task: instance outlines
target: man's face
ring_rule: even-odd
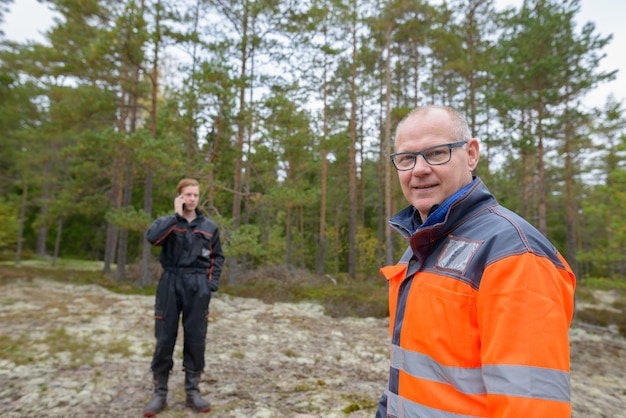
[[[439,109],[431,109],[426,113],[418,114],[407,120],[400,128],[397,133],[395,145],[395,152],[417,152],[433,146],[452,143],[468,139],[466,146],[452,149],[451,160],[446,164],[434,166],[429,165],[421,155],[417,157],[415,167],[411,170],[397,172],[404,196],[420,213],[422,220],[425,220],[432,206],[441,203],[472,180],[472,173],[478,161],[478,141],[474,139],[453,137],[453,127],[451,118],[446,111]]]
[[[195,210],[198,204],[199,198],[199,186],[187,186],[182,189],[180,195],[184,199],[185,205],[185,210],[190,211]]]

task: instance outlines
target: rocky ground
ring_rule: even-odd
[[[150,398],[151,382],[149,367],[153,345],[152,296],[118,295],[96,286],[75,286],[41,280],[11,282],[0,287],[0,417],[139,417]],[[254,299],[235,298],[218,293],[212,302],[207,347],[207,373],[202,376],[201,389],[213,405],[212,417],[262,418],[284,417],[296,418],[373,417],[377,400],[385,383],[388,365],[387,344],[387,319],[335,319],[324,315],[322,308],[314,304],[266,304]],[[575,418],[626,418],[626,341],[612,330],[575,325],[572,329],[572,394]],[[183,374],[178,360],[170,381],[169,408],[158,417],[184,417],[196,415],[184,407]],[[182,353],[180,340],[177,344],[177,361]]]

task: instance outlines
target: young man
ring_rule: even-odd
[[[177,195],[174,201],[175,214],[157,218],[147,232],[146,237],[151,244],[161,246],[160,262],[164,270],[157,287],[155,310],[155,327],[156,345],[151,366],[154,378],[154,387],[153,398],[144,410],[144,416],[154,416],[166,406],[169,374],[173,366],[173,353],[177,335],[179,319],[181,312],[184,332],[183,366],[185,374],[186,405],[197,412],[208,412],[211,408],[210,404],[201,397],[199,390],[199,380],[205,365],[205,349],[208,318],[211,293],[218,290],[220,276],[224,260],[217,226],[198,210],[199,196],[199,183],[193,179],[182,179],[177,186]]]
[[[390,225],[406,239],[408,248],[397,264],[380,269],[389,282],[391,361],[388,385],[380,400],[376,417],[432,417],[441,418],[480,417],[570,417],[570,358],[568,334],[574,307],[575,277],[565,260],[548,240],[521,217],[499,205],[479,178],[471,175],[479,161],[479,142],[472,138],[466,120],[452,108],[429,106],[413,110],[398,126],[395,139],[395,153],[391,155],[405,198],[411,204],[390,220]]]

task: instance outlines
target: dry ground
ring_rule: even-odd
[[[122,295],[111,293],[97,286],[76,286],[41,280],[22,280],[0,285],[0,417],[139,417],[151,394],[149,366],[153,345],[152,296]],[[201,389],[213,404],[212,417],[266,418],[280,417],[297,418],[373,417],[377,400],[385,383],[388,365],[387,346],[387,321],[380,319],[332,318],[324,315],[322,308],[314,304],[263,303],[255,299],[235,298],[218,293],[212,302],[207,349],[207,370],[201,382]],[[572,395],[575,418],[626,418],[626,341],[611,329],[582,326],[578,324],[572,328]],[[183,376],[178,360],[170,383],[169,408],[158,417],[184,417],[196,415],[184,408]],[[179,341],[176,348],[179,359],[181,345]]]

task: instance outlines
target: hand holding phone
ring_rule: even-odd
[[[186,207],[184,199],[180,194],[177,194],[174,201],[175,211],[177,213],[182,216],[184,211],[185,211]]]

